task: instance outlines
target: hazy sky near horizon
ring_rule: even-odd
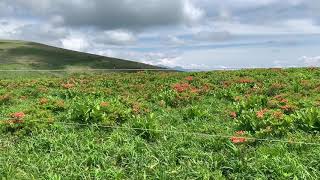
[[[0,39],[15,39],[35,41],[74,50],[127,59],[158,65],[191,69],[235,68],[250,67],[276,67],[299,66],[320,66],[320,0],[184,0],[50,0],[0,0]]]

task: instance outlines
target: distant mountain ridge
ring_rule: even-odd
[[[0,40],[0,69],[41,69],[45,70],[56,69],[165,69],[165,68],[132,61],[108,57],[86,53],[69,50],[55,47],[43,44],[32,42],[20,41],[4,40]]]

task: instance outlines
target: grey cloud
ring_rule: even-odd
[[[194,39],[196,40],[205,41],[223,41],[231,39],[232,37],[231,33],[227,31],[201,31],[203,32],[199,32],[194,35]]]
[[[10,24],[9,23],[8,21],[0,21],[0,23],[2,26],[6,26]]]
[[[61,17],[66,25],[75,26],[92,26],[104,29],[136,29],[150,27],[183,24],[187,24],[198,19],[202,16],[202,12],[198,9],[188,0],[141,0],[137,1],[131,0],[89,0],[91,1],[83,0],[72,0],[68,1],[62,0],[16,0],[8,1],[6,2],[12,5],[12,6],[21,10],[30,8],[30,15],[50,18],[52,16],[57,16]]]
[[[122,30],[115,30],[111,31],[106,31],[99,33],[97,34],[99,35],[93,36],[93,41],[97,42],[98,43],[113,45],[127,45],[134,44],[137,40],[134,34],[128,31]]]
[[[187,41],[187,40],[176,36],[170,35],[166,36],[161,38],[164,44],[175,46],[179,46],[186,45]]]
[[[320,0],[226,0],[222,1],[200,0],[201,2],[200,6],[205,10],[210,19],[215,20],[235,21],[246,24],[271,25],[276,22],[281,22],[286,21],[292,19],[311,19],[316,21],[319,20],[320,14]]]
[[[69,33],[67,29],[60,27],[53,27],[52,25],[48,24],[45,25],[41,24],[29,24],[23,26],[16,29],[13,35],[17,39],[30,41],[34,41],[46,43],[50,43],[51,44],[55,42],[56,43],[60,40],[58,39],[64,38],[69,35]]]

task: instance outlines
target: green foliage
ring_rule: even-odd
[[[125,121],[130,117],[131,109],[125,106],[117,99],[111,99],[110,103],[93,97],[75,97],[71,102],[68,108],[67,119],[75,122],[93,124],[93,123],[112,124],[117,124],[121,123]],[[107,105],[103,105],[104,102]]]
[[[303,109],[298,111],[294,114],[292,115],[292,119],[293,119],[298,129],[300,129],[307,132],[316,132],[314,131],[320,132],[320,110],[317,108],[316,108],[310,107],[312,108]]]
[[[277,118],[273,116],[273,113],[269,112],[264,112],[262,116],[264,117],[260,117],[256,114],[261,113],[264,111],[257,111],[249,110],[251,111],[246,111],[242,112],[240,116],[236,120],[238,128],[239,129],[256,134],[260,137],[272,136],[276,137],[279,136],[283,136],[294,130],[293,125],[291,118],[287,117],[281,118]]]
[[[319,87],[317,83],[320,75],[320,69],[305,69],[264,69],[233,71],[221,71],[190,73],[156,72],[122,73],[5,73],[0,75],[0,178],[5,179],[244,179],[318,179],[320,175],[320,146],[289,143],[251,140],[247,137],[274,139],[292,142],[305,142],[320,143],[320,113],[319,109],[320,103]],[[10,52],[22,55],[27,49],[20,48]],[[54,51],[50,47],[42,49],[51,56]],[[23,112],[25,117],[13,117],[16,112]],[[34,49],[31,51],[38,56],[46,55]],[[223,137],[205,135],[203,134],[223,135]],[[10,48],[15,48],[21,44],[17,43]],[[32,44],[33,48],[41,48]],[[61,58],[69,54],[66,52]]]
[[[200,120],[204,121],[208,119],[209,117],[210,119],[210,115],[207,109],[203,109],[203,107],[201,106],[190,106],[192,107],[187,107],[182,114],[183,115],[183,119],[186,121],[195,120]]]
[[[261,95],[257,96],[251,96],[244,99],[239,102],[234,103],[236,111],[240,114],[243,111],[249,110],[260,109],[266,107],[267,103],[267,98],[264,96]]]

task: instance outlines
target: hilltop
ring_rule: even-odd
[[[80,52],[59,48],[38,43],[33,42],[0,40],[0,69],[89,69],[87,68],[96,69],[156,69],[160,67],[150,65],[126,60],[102,56]]]

